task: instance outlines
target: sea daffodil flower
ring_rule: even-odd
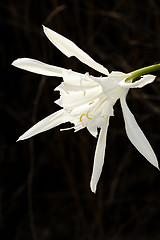
[[[87,65],[106,76],[94,77],[87,73],[83,74],[59,67],[46,64],[39,61],[27,58],[16,59],[12,64],[17,67],[28,71],[48,76],[62,77],[63,81],[55,90],[60,91],[60,97],[56,102],[62,109],[50,115],[39,122],[32,127],[17,140],[23,140],[50,129],[66,122],[70,122],[74,124],[75,132],[86,127],[91,134],[95,137],[97,137],[98,133],[97,129],[100,128],[94,159],[93,170],[90,185],[92,191],[96,192],[97,183],[98,183],[104,162],[107,132],[108,129],[110,116],[114,115],[113,107],[119,98],[124,118],[126,132],[130,141],[145,158],[158,169],[158,162],[155,154],[152,148],[136,121],[133,115],[127,106],[126,99],[127,94],[130,88],[140,88],[154,81],[155,76],[147,73],[149,73],[160,69],[160,65],[155,65],[140,69],[130,73],[124,73],[116,71],[109,73],[107,69],[95,61],[87,54],[71,41],[59,34],[43,26],[44,32],[50,41],[63,53],[68,57],[74,56]]]

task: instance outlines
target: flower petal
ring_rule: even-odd
[[[12,65],[21,69],[26,70],[31,72],[48,76],[53,76],[62,77],[62,72],[67,69],[54,66],[47,64],[44,63],[33,59],[27,58],[22,58],[15,60],[12,64]]]
[[[146,85],[153,82],[155,80],[156,76],[148,74],[143,76],[142,75],[141,79],[138,80],[132,83],[130,82],[125,82],[126,79],[124,79],[118,84],[122,87],[127,88],[141,88]]]
[[[126,103],[126,92],[120,99],[123,115],[125,123],[125,127],[128,137],[132,143],[143,156],[152,164],[156,167],[159,168],[158,166],[158,162],[155,154],[150,144],[142,131],[138,125],[133,115],[130,111]]]
[[[94,192],[95,194],[96,190],[97,184],[100,177],[100,176],[104,162],[105,151],[106,145],[106,139],[107,133],[109,122],[109,117],[107,117],[106,120],[106,126],[104,130],[102,128],[99,135],[97,144],[95,153],[93,169],[92,174],[90,185],[92,192]]]
[[[50,41],[64,54],[68,57],[74,56],[79,59],[79,60],[95,70],[104,74],[107,75],[109,74],[108,70],[100,64],[96,62],[87,54],[82,50],[74,43],[70,40],[55,32],[44,26],[43,25],[44,32]]]
[[[69,71],[63,71],[63,78],[65,86],[67,91],[75,91],[79,90],[84,91],[88,89],[91,89],[96,86],[99,86],[99,84],[98,84],[90,77],[88,73],[84,74],[76,73],[78,72],[74,72],[71,70],[67,70]]]
[[[64,119],[65,111],[62,109],[52,114],[40,121],[32,127],[21,136],[19,138],[17,141],[24,140],[33,136],[40,133],[48,130],[61,124],[62,123],[66,122],[65,117]]]

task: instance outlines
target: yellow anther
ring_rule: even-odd
[[[94,103],[95,102],[93,101],[88,104],[90,105]]]
[[[68,95],[69,93],[69,92],[65,90],[64,90]]]
[[[82,114],[80,117],[80,121],[82,122],[82,117],[86,114]]]
[[[73,109],[71,109],[68,113],[70,114],[71,113]]]
[[[92,118],[88,116],[89,112],[89,110],[86,114],[86,116],[90,121]]]

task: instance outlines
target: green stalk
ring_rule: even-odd
[[[139,69],[129,73],[130,75],[126,80],[126,82],[132,79],[132,80],[141,76],[145,74],[151,73],[155,71],[159,71],[160,69],[160,64],[157,64],[153,65]]]

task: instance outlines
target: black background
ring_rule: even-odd
[[[0,239],[29,240],[42,240],[65,239],[88,240],[96,239],[101,240],[130,240],[135,239],[156,240],[160,239],[160,175],[157,169],[147,162],[132,145],[127,138],[119,102],[115,105],[115,117],[111,118],[108,136],[105,163],[96,194],[91,193],[89,186],[96,143],[95,139],[85,129],[75,133],[71,131],[60,132],[58,127],[28,140],[16,143],[16,139],[35,123],[60,108],[53,102],[60,96],[52,90],[60,83],[60,79],[33,74],[10,66],[12,61],[20,57],[30,57],[51,64],[75,70],[83,73],[88,72],[99,77],[99,73],[95,72],[74,58],[69,59],[53,46],[43,33],[42,24],[56,31],[72,40],[92,57],[111,71],[116,70],[127,72],[156,63],[160,61],[160,2],[155,0],[114,0],[110,1],[80,0],[6,0],[0,2],[0,69],[1,73],[0,106],[1,115],[0,120],[1,131],[0,138]],[[127,100],[130,108],[150,142],[159,160],[160,156],[159,146],[160,138],[160,81],[157,77],[155,82],[142,89],[136,89],[130,90]]]

